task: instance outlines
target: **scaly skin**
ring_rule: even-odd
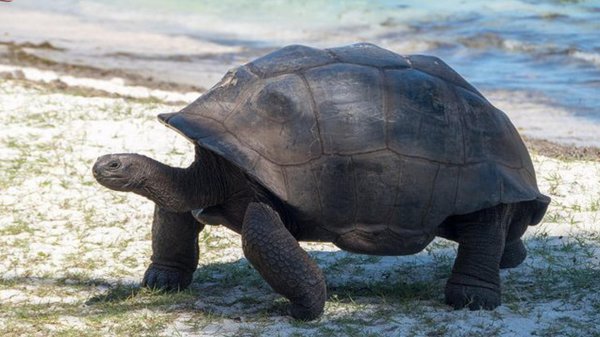
[[[527,251],[522,240],[520,238],[511,242],[507,242],[500,262],[500,269],[514,268],[520,265],[525,259],[527,255]]]
[[[152,262],[145,273],[142,283],[145,287],[170,291],[183,290],[191,284],[193,274],[197,267],[198,261],[198,234],[205,227],[194,219],[190,212],[176,213],[167,211],[157,206],[155,208],[152,230],[152,245],[153,253],[151,258]]]
[[[299,245],[296,240],[285,227],[277,213],[264,203],[251,203],[246,212],[242,232],[242,245],[245,256],[272,288],[277,292],[289,299],[291,303],[290,316],[300,320],[313,320],[322,314],[327,295],[325,280],[321,271],[317,265]]]
[[[500,279],[499,275],[500,263],[504,250],[506,236],[514,211],[514,204],[496,206],[455,218],[454,225],[459,245],[458,252],[452,272],[445,289],[446,303],[457,309],[467,307],[473,310],[485,309],[490,310],[495,308],[501,304]]]

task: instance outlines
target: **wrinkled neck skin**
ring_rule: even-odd
[[[153,201],[160,207],[172,212],[186,212],[191,210],[213,206],[224,202],[234,191],[236,176],[235,167],[209,151],[196,147],[196,159],[189,168],[177,168],[168,166],[157,161],[151,160],[154,166],[141,186],[133,192],[148,198]]]

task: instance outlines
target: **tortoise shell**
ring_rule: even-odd
[[[398,251],[409,253],[428,243],[434,236],[437,228],[448,216],[469,213],[499,204],[538,200],[542,216],[549,199],[539,192],[531,159],[519,135],[505,114],[493,106],[472,86],[440,59],[423,55],[402,56],[371,44],[356,44],[348,46],[323,50],[297,45],[285,47],[228,72],[220,82],[194,102],[177,113],[159,115],[161,120],[194,142],[234,163],[294,210],[300,221],[315,227],[313,232],[324,231],[348,239],[355,235],[370,236],[375,240],[383,235],[402,237],[407,246]]]

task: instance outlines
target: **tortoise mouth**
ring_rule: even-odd
[[[129,186],[131,185],[127,179],[123,178],[100,177],[96,177],[96,179],[102,186],[110,188],[111,190],[122,191],[129,191],[133,190],[133,186]]]
[[[120,176],[109,176],[101,174],[94,172],[94,176],[97,181],[102,185],[113,190],[122,191],[130,191],[135,188],[128,178]]]

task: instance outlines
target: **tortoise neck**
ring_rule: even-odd
[[[138,193],[152,200],[160,207],[173,212],[185,212],[201,208],[205,208],[223,203],[230,193],[230,183],[227,178],[226,168],[221,164],[223,160],[208,151],[197,149],[195,161],[187,168],[178,168],[155,162],[155,168]]]

